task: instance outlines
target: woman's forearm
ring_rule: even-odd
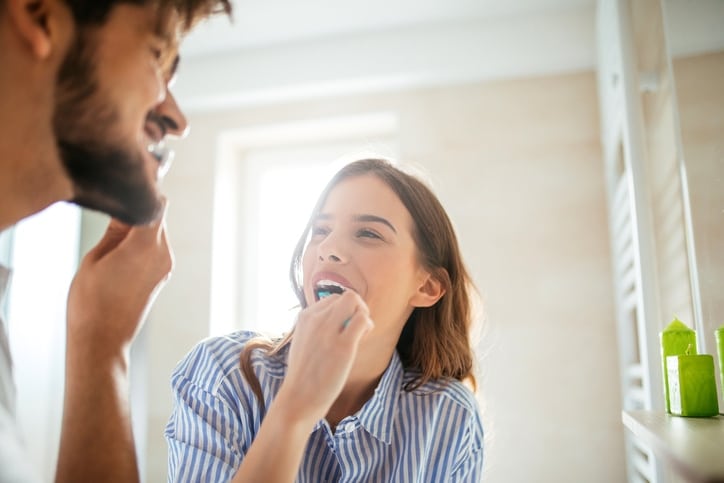
[[[296,411],[293,397],[286,394],[283,385],[279,393],[270,406],[268,411],[250,448],[247,452],[239,469],[233,479],[231,483],[286,483],[293,482],[297,474],[308,439],[317,421],[312,419],[303,417]]]

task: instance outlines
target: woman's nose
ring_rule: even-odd
[[[331,232],[318,246],[318,254],[319,260],[323,262],[325,261],[335,263],[345,263],[347,258],[345,254],[342,241],[338,239],[337,233]]]

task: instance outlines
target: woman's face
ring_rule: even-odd
[[[416,244],[412,237],[413,222],[409,213],[395,193],[382,181],[374,175],[364,175],[346,179],[335,186],[330,192],[318,216],[313,220],[310,240],[303,255],[303,281],[305,298],[309,306],[319,299],[318,291],[321,283],[325,292],[335,292],[335,285],[356,291],[367,304],[376,329],[369,336],[388,338],[395,341],[414,307],[420,305],[420,290],[430,275],[419,264]]]

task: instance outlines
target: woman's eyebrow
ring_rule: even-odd
[[[352,217],[353,221],[358,222],[366,222],[379,223],[383,224],[387,226],[397,235],[397,231],[393,224],[386,219],[382,217],[374,215],[368,214],[357,214]],[[328,220],[332,219],[332,215],[325,213],[320,213],[315,216],[314,221]]]
[[[353,219],[358,222],[366,222],[381,223],[388,226],[396,235],[397,231],[393,225],[387,219],[375,215],[365,214],[354,215]]]

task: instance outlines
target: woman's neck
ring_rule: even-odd
[[[373,395],[384,373],[388,366],[395,348],[384,351],[375,350],[370,353],[361,345],[354,364],[344,387],[328,412],[326,419],[333,431],[341,420],[359,411]]]

